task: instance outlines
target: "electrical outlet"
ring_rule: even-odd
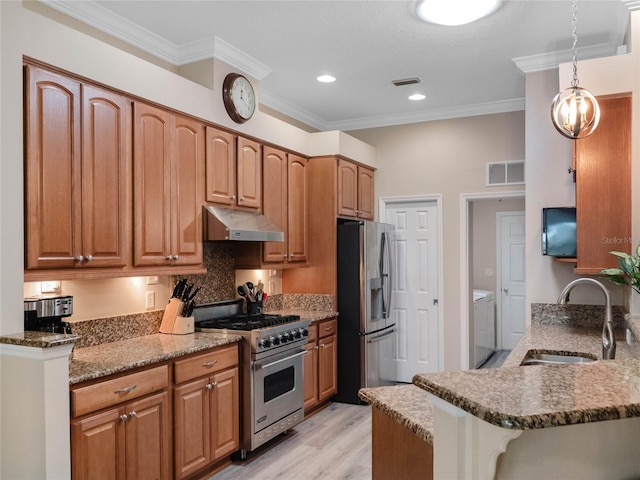
[[[487,277],[492,277],[493,275],[493,269],[489,267],[488,267],[484,269],[484,276]]]
[[[61,288],[61,286],[60,281],[44,281],[42,282],[41,283],[41,293],[59,293]]]
[[[155,308],[155,292],[153,291],[146,291],[145,298],[146,309],[149,310]]]

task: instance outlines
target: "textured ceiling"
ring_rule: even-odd
[[[415,1],[391,0],[302,0],[124,1],[91,1],[41,0],[47,4],[177,65],[218,56],[219,46],[224,46],[225,61],[259,78],[261,103],[321,130],[345,130],[442,118],[523,109],[524,77],[522,70],[542,70],[571,60],[571,2],[567,0],[505,0],[494,14],[471,24],[455,27],[444,27],[421,22],[415,15]],[[630,12],[621,0],[579,0],[578,5],[579,59],[615,54],[618,46],[622,44]],[[418,85],[396,87],[390,82],[407,77],[418,77],[423,81]],[[334,84],[320,84],[315,79],[320,73],[331,73],[339,79]],[[426,99],[420,102],[408,101],[407,96],[415,92],[425,93]]]

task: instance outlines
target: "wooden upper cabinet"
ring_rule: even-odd
[[[172,185],[171,250],[174,257],[171,265],[193,265],[202,263],[203,240],[202,223],[202,199],[203,179],[201,174],[204,156],[204,127],[199,121],[183,116],[175,115],[174,142],[172,173],[173,180]]]
[[[263,247],[263,261],[294,264],[307,262],[307,198],[306,194],[307,178],[307,159],[294,154],[288,154],[283,151],[270,147],[264,147],[263,162],[264,173],[263,178],[264,189],[263,208],[265,216],[284,232],[285,238],[284,242],[264,242]]]
[[[338,215],[343,216],[367,219],[373,219],[374,215],[374,191],[373,186],[374,170],[361,166],[344,159],[338,159]]]
[[[338,214],[353,217],[358,217],[358,193],[357,188],[358,180],[357,165],[342,159],[338,159]]]
[[[268,262],[286,262],[288,254],[287,239],[288,218],[287,209],[288,187],[287,179],[288,161],[287,154],[283,151],[270,147],[265,146],[263,153],[263,181],[264,187],[263,212],[266,217],[285,233],[285,242],[263,242],[263,261]]]
[[[577,246],[577,263],[574,273],[583,274],[597,274],[601,269],[617,266],[617,258],[608,253],[613,250],[630,253],[632,247],[631,240],[631,96],[598,97],[601,113],[600,124],[591,136],[575,141],[576,183]]]
[[[262,193],[262,170],[261,145],[257,142],[242,137],[238,137],[237,142],[237,167],[236,171],[237,181],[237,206],[259,209],[261,207]]]
[[[204,128],[199,122],[137,101],[134,106],[134,264],[138,266],[156,266],[193,265],[202,263],[201,186],[201,166],[203,152]]]
[[[236,189],[236,140],[235,135],[212,127],[206,126],[206,201],[230,206],[235,203]]]
[[[127,134],[129,127],[129,103],[126,98],[99,88],[82,85],[77,81],[28,64],[25,68],[26,161],[25,170],[26,269],[36,269],[92,267],[117,267],[126,265],[129,261],[127,246],[129,236],[130,202],[127,179],[130,162],[129,144]]]
[[[287,181],[288,189],[288,196],[287,200],[288,212],[288,227],[287,231],[288,253],[288,261],[292,263],[307,262],[308,258],[308,203],[306,191],[307,189],[307,167],[308,161],[306,158],[292,154],[288,154],[288,177]]]
[[[362,166],[358,166],[358,193],[359,217],[365,219],[373,220],[374,216],[374,170]]]
[[[83,224],[83,253],[86,266],[97,267],[123,266],[129,263],[131,204],[130,183],[130,102],[122,96],[95,87],[83,85],[82,89],[83,101],[82,212]]]
[[[260,209],[262,196],[262,170],[261,145],[256,142],[213,127],[206,126],[206,188],[205,200],[209,202],[232,208],[237,206],[254,209]]]

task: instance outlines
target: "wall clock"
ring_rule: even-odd
[[[224,105],[231,119],[238,123],[244,123],[252,117],[255,111],[256,105],[255,93],[249,80],[241,74],[234,73],[230,73],[224,79],[222,92]]]

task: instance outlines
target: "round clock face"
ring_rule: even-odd
[[[252,117],[255,111],[256,105],[255,93],[251,84],[248,79],[241,75],[231,73],[225,79],[223,85],[223,99],[225,107],[230,117],[237,123],[244,123]]]

